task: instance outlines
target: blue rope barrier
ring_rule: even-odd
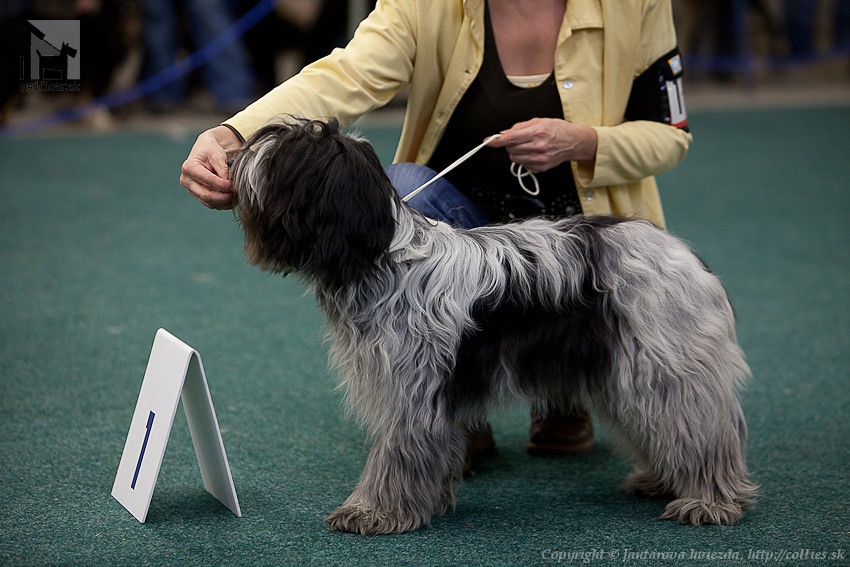
[[[252,8],[215,38],[190,55],[157,73],[124,90],[106,94],[91,101],[71,107],[58,110],[45,116],[22,123],[0,128],[0,138],[31,133],[81,119],[100,109],[118,107],[142,98],[160,89],[208,63],[271,12],[276,4],[276,0],[259,0]]]

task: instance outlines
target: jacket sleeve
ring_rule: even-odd
[[[595,187],[633,183],[643,178],[660,174],[673,168],[684,159],[693,136],[687,131],[660,122],[644,121],[630,121],[614,127],[595,127],[598,137],[598,146],[595,164],[591,166],[579,166],[580,183],[586,187]]]
[[[389,102],[398,90],[410,80],[416,53],[417,31],[415,0],[380,0],[373,11],[360,25],[348,45],[313,63],[225,122],[247,139],[254,132],[275,117],[287,115],[313,119],[339,118],[341,125],[347,127],[364,114]]]
[[[606,96],[617,100],[616,116],[609,116],[605,124],[594,127],[598,137],[598,147],[594,165],[580,165],[577,170],[579,183],[586,187],[597,187],[628,184],[669,170],[683,160],[693,139],[686,127],[677,127],[666,122],[647,119],[627,119],[626,112],[631,95],[631,90],[640,76],[677,48],[677,43],[670,0],[644,0],[642,9],[640,30],[630,50],[621,46],[620,52],[624,54],[631,52],[631,57],[615,63],[626,73],[630,73],[631,80],[618,85],[606,85]],[[615,62],[606,61],[609,66]],[[621,37],[629,37],[624,32]],[[677,88],[682,89],[679,81]]]

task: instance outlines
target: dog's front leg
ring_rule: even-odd
[[[329,515],[326,521],[334,530],[363,534],[385,534],[412,531],[429,524],[432,516],[442,514],[453,499],[453,482],[461,477],[465,441],[459,426],[444,424],[438,428],[404,428],[379,435],[369,455],[358,485],[343,505]]]

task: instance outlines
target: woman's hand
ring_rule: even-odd
[[[574,161],[592,165],[595,160],[598,140],[596,132],[593,128],[554,118],[535,118],[528,121],[517,123],[509,129],[501,132],[501,136],[488,144],[489,147],[505,147],[511,160],[529,170],[537,172],[546,171],[568,161]]]
[[[236,134],[226,126],[218,126],[200,134],[182,166],[180,182],[194,196],[208,208],[224,210],[233,208],[234,202],[227,161],[227,152],[241,148],[241,142]]]

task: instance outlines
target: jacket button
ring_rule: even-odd
[[[568,90],[572,88],[573,88],[574,85],[573,81],[569,80],[566,80],[563,84],[563,88]]]
[[[589,201],[592,201],[594,197],[594,192],[592,191],[588,191],[584,193],[585,198]]]

